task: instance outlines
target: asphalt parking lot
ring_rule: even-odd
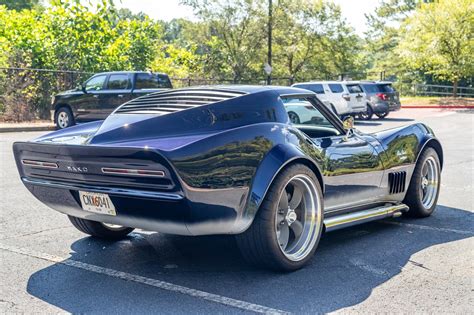
[[[259,270],[247,265],[241,257],[232,237],[183,237],[136,231],[128,239],[115,243],[91,239],[73,228],[66,217],[40,204],[21,184],[14,164],[11,146],[13,141],[33,139],[43,132],[0,134],[0,211],[0,312],[85,313],[277,313],[281,312],[302,313],[342,312],[400,313],[427,312],[472,313],[474,306],[474,207],[473,203],[474,135],[474,111],[425,109],[405,109],[382,120],[355,122],[358,128],[367,132],[389,128],[418,121],[425,122],[432,127],[444,146],[445,157],[440,196],[436,212],[428,219],[395,219],[371,223],[326,234],[310,264],[297,272],[281,274]]]

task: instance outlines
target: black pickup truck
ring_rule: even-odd
[[[143,95],[172,88],[172,84],[167,74],[132,71],[121,72],[113,72],[97,73],[82,84],[78,88],[57,94],[52,99],[52,109],[54,116],[54,121],[58,129],[66,128],[73,125],[77,122],[82,122],[105,119],[116,107],[126,102]]]

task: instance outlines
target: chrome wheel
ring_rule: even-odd
[[[293,177],[289,180],[281,193],[275,218],[275,228],[277,241],[282,252],[289,260],[295,261],[299,261],[305,258],[312,250],[318,238],[322,222],[322,204],[312,179],[306,175],[301,174]]]
[[[439,184],[439,169],[438,165],[436,161],[433,157],[429,157],[424,163],[422,168],[421,175],[421,179],[420,183],[421,187],[420,191],[422,203],[425,208],[428,209],[432,207],[437,195]]]
[[[57,118],[57,123],[60,128],[65,128],[69,126],[69,117],[68,113],[64,111],[60,111]]]

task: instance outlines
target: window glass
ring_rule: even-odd
[[[380,84],[378,85],[382,92],[391,93],[395,92],[395,89],[390,85],[392,84]]]
[[[109,78],[107,85],[108,90],[109,89],[116,89],[120,90],[122,89],[126,89],[130,87],[130,82],[129,75],[127,74],[111,74]]]
[[[334,126],[323,114],[318,108],[314,106],[312,102],[308,99],[304,98],[284,98],[283,101],[285,109],[287,112],[291,123],[299,129],[316,128],[321,128],[325,130],[332,130],[332,134],[339,134],[338,130]]]
[[[106,75],[100,75],[90,79],[90,80],[86,82],[85,89],[88,91],[93,91],[102,90],[103,88],[104,82],[106,78]]]
[[[342,85],[340,84],[328,84],[328,85],[330,89],[333,93],[342,93],[344,91]]]
[[[317,94],[324,94],[324,89],[322,84],[301,84],[299,85],[294,85],[294,87],[305,89],[309,90]]]
[[[157,74],[143,73],[139,73],[136,77],[136,81],[135,88],[138,89],[146,89],[167,88],[172,88],[171,83],[168,76],[164,75]]]
[[[368,93],[376,93],[383,92],[379,86],[380,85],[374,84],[364,84],[363,87],[367,94]]]
[[[350,84],[346,85],[349,92],[349,93],[354,94],[363,93],[362,89],[361,88],[358,84],[353,84],[349,85]]]

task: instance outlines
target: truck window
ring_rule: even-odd
[[[309,90],[317,94],[323,94],[325,93],[322,84],[297,84],[299,85],[294,85],[294,87],[305,89]]]
[[[106,75],[98,75],[100,76],[96,76],[87,81],[85,85],[85,89],[88,91],[93,91],[102,90],[103,88],[106,77]]]
[[[136,81],[135,88],[138,89],[146,89],[167,88],[172,88],[171,83],[168,76],[164,75],[156,74],[144,73],[140,73],[136,75]]]
[[[107,89],[120,90],[130,88],[130,79],[128,74],[111,74],[108,81],[107,85]]]
[[[342,85],[340,84],[328,84],[328,85],[330,89],[333,93],[342,93],[344,91]]]

